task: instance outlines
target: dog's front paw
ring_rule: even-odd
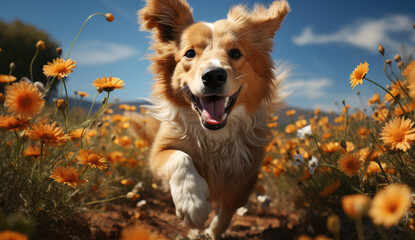
[[[169,183],[173,200],[176,208],[176,214],[186,225],[200,229],[204,229],[204,224],[211,210],[211,205],[208,200],[209,196],[209,190],[206,181],[198,174],[191,161],[190,157],[187,156],[186,162],[190,164],[183,164],[181,169],[177,169],[173,172]]]

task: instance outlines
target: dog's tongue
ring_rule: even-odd
[[[215,125],[219,124],[223,122],[222,118],[225,112],[225,108],[224,103],[225,103],[225,99],[224,97],[216,96],[210,96],[206,97],[201,97],[201,102],[203,113],[205,120],[208,124]]]

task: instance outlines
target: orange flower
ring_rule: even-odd
[[[391,184],[386,187],[378,192],[373,199],[369,214],[376,225],[382,225],[388,228],[389,227],[396,225],[407,210],[411,205],[411,192],[410,188],[406,185],[400,184]]]
[[[69,167],[59,167],[55,168],[50,176],[50,178],[54,179],[56,182],[61,183],[67,184],[73,188],[75,188],[78,186],[87,182],[87,180],[81,179],[80,178],[80,174],[75,168],[71,167],[67,166]]]
[[[34,145],[29,145],[27,149],[25,149],[24,154],[26,156],[33,157],[35,158],[41,155],[41,151],[40,147],[38,147]]]
[[[372,97],[372,98],[369,99],[368,104],[368,105],[372,105],[376,103],[380,103],[380,95],[379,93],[375,93]]]
[[[415,60],[414,60],[410,63],[409,63],[405,69],[401,74],[404,76],[408,76],[412,70],[413,71],[415,68]]]
[[[59,58],[57,59],[53,59],[53,63],[48,62],[48,64],[43,66],[43,71],[45,76],[50,77],[57,77],[59,80],[67,76],[74,71],[72,69],[76,68],[75,64],[77,63],[75,61],[71,59],[65,60],[63,58]]]
[[[369,70],[369,64],[365,61],[364,63],[360,63],[354,70],[352,74],[350,76],[350,83],[352,88],[354,89],[354,87],[358,84],[362,84],[363,80],[362,82],[363,79],[366,75]]]
[[[20,119],[13,116],[6,115],[4,116],[0,116],[0,129],[3,130],[18,131],[26,128],[29,124],[30,119]]]
[[[296,129],[296,127],[292,124],[288,124],[285,129],[285,132],[288,134],[293,133]]]
[[[58,146],[64,144],[68,139],[69,141],[70,137],[62,131],[62,129],[58,127],[53,124],[38,124],[34,126],[33,126],[32,130],[27,130],[27,135],[31,140],[36,141],[40,141],[46,144],[47,145],[53,145]]]
[[[87,97],[90,95],[88,93],[80,91],[78,91],[77,94],[81,97]]]
[[[337,123],[341,123],[345,121],[346,119],[343,113],[338,116],[340,117],[335,118],[334,122]]]
[[[125,84],[122,79],[111,77],[104,77],[96,79],[92,84],[94,86],[107,92],[110,92],[114,90],[115,89],[123,89],[123,87]]]
[[[379,122],[382,122],[386,120],[389,114],[389,113],[388,109],[384,108],[380,108],[373,112],[372,117],[375,120]]]
[[[287,110],[286,113],[287,116],[291,116],[296,114],[296,110],[294,109],[289,109],[291,110]]]
[[[46,101],[42,99],[42,95],[34,85],[24,81],[20,81],[22,82],[15,83],[10,86],[6,87],[6,99],[4,104],[12,114],[20,118],[28,118],[32,117],[36,114],[41,111],[43,107],[45,102]]]
[[[0,239],[3,240],[28,240],[28,237],[25,235],[15,231],[5,230],[1,231],[0,232]]]
[[[323,197],[323,198],[328,196],[332,194],[337,191],[337,190],[340,186],[340,180],[336,180],[338,181],[335,181],[326,186],[320,193],[320,196]]]
[[[69,135],[71,139],[71,140],[75,140],[79,139],[83,136],[84,138],[88,138],[87,130],[83,128],[79,128],[77,129],[71,130],[69,133]]]
[[[16,77],[15,77],[11,75],[6,75],[0,74],[0,83],[7,83],[12,82],[16,80]]]
[[[356,174],[359,169],[360,169],[361,163],[358,158],[357,154],[353,153],[345,153],[338,161],[338,167],[343,173],[349,177],[351,177]]]
[[[97,168],[101,170],[103,170],[107,168],[107,166],[106,162],[107,162],[106,158],[97,153],[94,152],[90,150],[82,149],[78,152],[77,160],[79,160],[79,164],[87,164],[91,167],[93,168]]]
[[[343,209],[346,214],[350,217],[354,218],[358,218],[366,214],[369,208],[370,200],[368,197],[362,194],[352,194],[354,195],[343,196],[341,200]]]
[[[138,225],[130,227],[129,227],[125,229],[121,232],[121,235],[120,240],[129,240],[133,239],[148,240],[165,240],[167,239],[163,237],[151,232],[149,229],[144,226]]]
[[[360,127],[357,131],[358,132],[355,132],[363,138],[365,137],[370,133],[368,129],[364,127]]]
[[[392,149],[399,149],[405,151],[411,147],[410,145],[415,138],[415,128],[411,127],[415,124],[410,119],[406,119],[403,117],[399,118],[395,118],[390,121],[382,128],[382,132],[379,134],[383,137],[379,138],[387,145]]]

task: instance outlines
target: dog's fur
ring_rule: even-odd
[[[290,10],[288,3],[284,0],[274,2],[267,8],[258,4],[251,11],[240,5],[231,9],[226,19],[210,23],[193,21],[192,11],[185,0],[147,0],[145,7],[138,12],[142,30],[151,30],[153,35],[152,47],[156,52],[150,58],[153,62],[150,68],[155,75],[152,110],[154,115],[161,123],[150,153],[150,166],[155,175],[165,181],[170,188],[177,216],[190,226],[203,229],[211,209],[211,202],[218,205],[217,214],[212,220],[207,230],[208,234],[217,237],[226,230],[236,209],[245,204],[256,182],[263,155],[263,147],[268,143],[269,131],[266,124],[271,114],[274,100],[278,99],[277,92],[279,82],[270,53],[272,49],[274,33],[278,30],[285,16]]]

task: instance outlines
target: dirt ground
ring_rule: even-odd
[[[176,216],[173,203],[168,193],[159,192],[155,195],[145,197],[147,204],[139,208],[136,207],[136,203],[123,199],[103,205],[96,206],[88,210],[68,223],[63,224],[58,234],[59,239],[89,240],[95,239],[100,240],[119,239],[122,230],[130,226],[139,225],[143,226],[153,232],[168,239],[185,239],[190,229],[182,225]],[[318,219],[310,220],[309,216],[299,213],[278,212],[269,207],[265,210],[258,210],[256,206],[251,206],[249,211],[243,216],[239,216],[235,214],[231,225],[224,235],[224,239],[296,239],[300,234],[309,232],[310,228],[314,231],[324,231],[325,222]],[[314,226],[309,225],[311,221]],[[304,221],[305,217],[309,220]]]

